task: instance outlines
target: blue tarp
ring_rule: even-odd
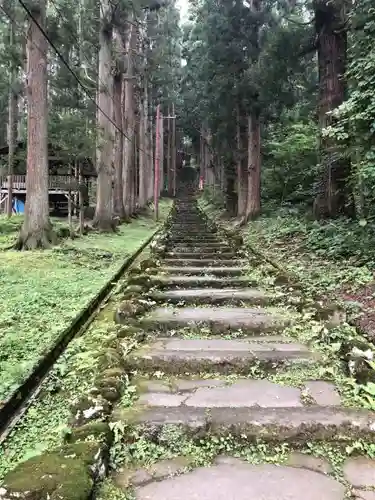
[[[18,199],[19,198],[14,198],[13,201],[12,206],[13,204],[13,211],[16,213],[21,214],[19,213],[24,213],[24,203],[23,201]]]

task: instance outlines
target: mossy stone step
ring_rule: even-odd
[[[238,438],[243,444],[247,442],[252,443],[259,438],[264,441],[288,443],[300,445],[313,442],[347,443],[348,439],[361,439],[373,441],[375,430],[375,413],[368,410],[359,410],[335,406],[320,406],[316,405],[299,407],[250,407],[246,408],[214,407],[207,411],[207,407],[194,407],[183,405],[175,407],[162,406],[158,407],[150,407],[146,405],[139,405],[133,408],[114,410],[113,421],[124,421],[133,427],[141,427],[144,437],[149,437],[155,441],[165,435],[165,429],[172,428],[176,433],[176,429],[194,438],[201,439],[206,435],[212,436]]]
[[[252,288],[202,288],[193,288],[191,289],[184,289],[172,290],[161,292],[155,292],[151,295],[153,300],[175,303],[196,304],[240,304],[245,303],[255,305],[272,305],[282,298],[285,294],[272,294],[263,290]]]
[[[175,408],[183,406],[208,409],[215,408],[250,408],[254,407],[269,408],[301,408],[309,405],[330,406],[341,406],[341,400],[334,384],[324,381],[306,381],[298,387],[283,385],[266,380],[257,380],[245,378],[235,380],[200,378],[189,379],[179,378],[172,378],[165,381],[145,380],[135,381],[140,395],[135,406],[161,407],[166,406],[170,408]],[[306,399],[306,394],[310,394],[309,400]]]
[[[221,253],[217,252],[208,253],[186,252],[178,252],[170,251],[165,254],[168,259],[172,258],[181,259],[209,260],[215,260],[220,262],[221,260],[234,259],[236,258],[236,254],[233,252],[225,252]]]
[[[177,258],[169,258],[169,257],[165,259],[164,258],[163,263],[169,266],[208,267],[216,267],[219,265],[225,267],[238,267],[243,266],[247,264],[247,262],[243,260],[227,259],[216,260],[212,259],[205,259],[187,258],[183,259]]]
[[[174,266],[162,266],[159,271],[177,275],[181,274],[188,275],[200,275],[229,276],[240,276],[246,273],[246,268],[242,267],[188,267],[180,266],[182,267]]]
[[[205,239],[199,240],[194,239],[190,241],[185,239],[182,239],[178,242],[176,242],[176,246],[193,246],[199,248],[203,248],[207,247],[214,248],[226,248],[230,249],[230,247],[227,243],[218,241],[215,238],[215,241],[206,241]]]
[[[198,254],[199,253],[216,253],[218,254],[231,252],[232,248],[227,245],[220,244],[213,246],[208,244],[200,245],[190,245],[186,244],[182,245],[167,244],[167,251],[170,252],[185,253],[185,252]]]
[[[160,289],[168,289],[178,287],[190,288],[203,287],[214,287],[218,288],[235,287],[255,286],[258,284],[257,280],[247,277],[240,276],[236,277],[201,276],[173,275],[158,275],[154,278],[150,277]]]
[[[186,373],[199,374],[203,372],[229,374],[250,374],[255,363],[265,369],[272,369],[285,364],[301,364],[312,363],[320,357],[302,344],[287,342],[255,342],[250,338],[234,339],[187,339],[161,338],[128,355],[124,361],[126,368],[131,371],[137,371],[143,373],[153,373],[158,370],[164,373],[177,375]]]

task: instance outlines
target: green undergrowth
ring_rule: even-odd
[[[6,251],[2,252],[0,265],[1,285],[0,318],[0,400],[9,396],[23,380],[43,354],[49,350],[60,333],[69,325],[72,320],[92,299],[124,262],[157,228],[151,213],[136,219],[130,224],[121,225],[117,233],[113,234],[90,233],[86,236],[73,240],[65,240],[61,245],[50,250],[26,252]],[[165,219],[171,204],[169,200],[161,202],[161,220]],[[0,220],[0,227],[16,227],[18,223],[13,218],[9,221]]]
[[[282,211],[272,216],[264,216],[250,223],[244,231],[247,243],[256,249],[260,249],[272,258],[277,260],[290,271],[296,274],[307,288],[312,288],[317,291],[333,293],[339,290],[344,286],[355,289],[373,281],[373,269],[375,261],[374,245],[368,239],[374,239],[371,228],[367,226],[362,227],[358,221],[352,222],[343,219],[332,222],[324,222],[312,221],[287,211]]]
[[[0,450],[0,480],[11,469],[20,462],[54,448],[60,444],[63,437],[70,433],[69,422],[71,415],[71,404],[74,399],[87,394],[92,387],[97,374],[98,360],[98,355],[105,345],[116,339],[116,331],[119,327],[113,322],[114,316],[115,302],[110,302],[103,310],[83,335],[73,340],[55,365],[44,385],[41,393],[31,406],[24,417],[16,426]]]

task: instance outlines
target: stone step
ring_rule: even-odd
[[[247,268],[239,267],[191,267],[163,266],[159,268],[161,272],[166,272],[175,275],[183,274],[186,275],[204,275],[227,276],[239,276],[245,274]]]
[[[182,244],[193,244],[197,243],[199,244],[203,243],[208,244],[217,244],[215,243],[225,244],[225,242],[220,240],[217,236],[208,236],[204,235],[204,236],[200,235],[200,236],[196,235],[198,236],[171,236],[168,238],[168,242],[177,244],[181,243]]]
[[[284,296],[284,294],[272,294],[264,290],[252,288],[225,288],[221,289],[217,288],[192,288],[190,289],[184,289],[172,290],[161,292],[154,292],[151,296],[153,300],[165,302],[191,304],[232,304],[241,305],[245,303],[253,305],[269,305],[274,304]]]
[[[216,260],[212,259],[207,259],[187,258],[183,259],[179,258],[167,258],[163,260],[163,263],[169,266],[177,266],[200,267],[208,267],[212,266],[215,267],[219,265],[225,267],[238,267],[243,266],[247,264],[247,262],[243,260],[227,259]]]
[[[189,247],[193,246],[199,248],[209,247],[212,248],[225,248],[230,250],[230,246],[227,243],[218,241],[216,238],[215,241],[195,240],[186,240],[185,238],[180,241],[181,242],[175,242],[176,246],[184,246]]]
[[[338,406],[322,406],[318,405],[304,406],[297,397],[296,388],[284,387],[285,391],[276,396],[276,391],[264,391],[257,396],[249,391],[238,390],[237,398],[241,392],[248,406],[241,406],[235,395],[225,404],[224,392],[216,399],[220,400],[215,404],[214,392],[210,397],[206,387],[190,396],[185,395],[157,393],[153,396],[146,394],[140,402],[130,409],[122,408],[115,410],[113,417],[114,421],[125,421],[128,425],[141,426],[144,436],[157,441],[168,427],[179,430],[199,439],[205,435],[223,437],[237,437],[244,444],[246,440],[251,443],[258,438],[264,441],[290,443],[299,445],[315,441],[319,442],[324,441],[344,444],[350,439],[363,439],[373,443],[375,431],[375,412],[362,409],[354,409]],[[166,398],[163,405],[149,405],[153,398],[157,402],[162,403],[162,397]],[[215,388],[217,397],[220,388]],[[324,495],[318,498],[329,498]],[[232,403],[232,408],[227,404]]]
[[[203,259],[220,261],[222,260],[231,259],[235,258],[236,256],[234,252],[225,252],[221,253],[217,252],[206,253],[188,252],[172,252],[170,251],[166,253],[167,258],[186,259],[192,258],[199,260]]]
[[[256,308],[228,307],[187,307],[179,308],[168,307],[164,308],[156,308],[140,320],[141,324],[145,327],[157,327],[163,331],[178,327],[183,327],[195,325],[206,326],[210,328],[214,332],[224,332],[232,329],[236,330],[240,329],[245,333],[280,331],[291,323],[292,315],[284,316],[280,314],[280,310]]]
[[[329,475],[335,470],[329,460],[318,455],[305,454],[298,452],[291,452],[286,462],[282,465],[262,462],[254,464],[236,457],[221,455],[214,459],[213,464],[192,468],[188,458],[182,455],[173,459],[157,461],[150,466],[136,470],[130,481],[137,500],[183,500],[187,499],[212,500],[302,500],[344,500],[349,490],[354,494],[350,496],[354,500],[375,500],[375,460],[363,456],[348,458],[336,476]],[[115,477],[115,483],[126,492],[129,491],[129,470],[119,471]]]
[[[177,375],[185,373],[193,374],[208,373],[234,374],[249,375],[255,363],[265,369],[272,370],[285,364],[296,364],[311,363],[319,359],[318,355],[302,344],[285,341],[263,342],[258,339],[254,340],[250,337],[232,340],[219,338],[207,339],[194,339],[162,338],[145,345],[128,355],[124,361],[127,370],[142,373],[152,373],[159,371],[169,375]]]
[[[187,253],[218,253],[218,254],[231,252],[232,248],[227,245],[222,245],[224,244],[214,246],[210,245],[185,245],[187,244],[181,245],[168,245],[167,243],[168,252]]]
[[[218,288],[256,286],[258,284],[256,280],[249,277],[240,276],[231,278],[226,277],[208,276],[165,275],[155,277],[155,284],[162,289],[168,289],[178,287],[190,288],[203,287],[216,287]]]

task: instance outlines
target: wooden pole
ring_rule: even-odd
[[[172,107],[172,116],[174,117],[172,120],[172,141],[171,139],[172,145],[172,160],[173,182],[173,195],[175,198],[176,194],[176,157],[177,153],[176,142],[176,123],[175,110],[175,106],[173,102]]]
[[[160,105],[157,105],[156,112],[156,121],[155,144],[155,157],[154,180],[154,216],[156,221],[158,221],[159,215],[159,209],[158,205],[159,199],[159,186],[160,164]]]
[[[167,137],[167,184],[168,196],[170,196],[172,192],[172,187],[173,175],[171,167],[171,129],[170,106],[168,106],[168,116]]]
[[[160,129],[159,127],[160,135],[160,174],[159,187],[160,197],[164,189],[164,136],[164,116],[161,112],[160,115]]]

